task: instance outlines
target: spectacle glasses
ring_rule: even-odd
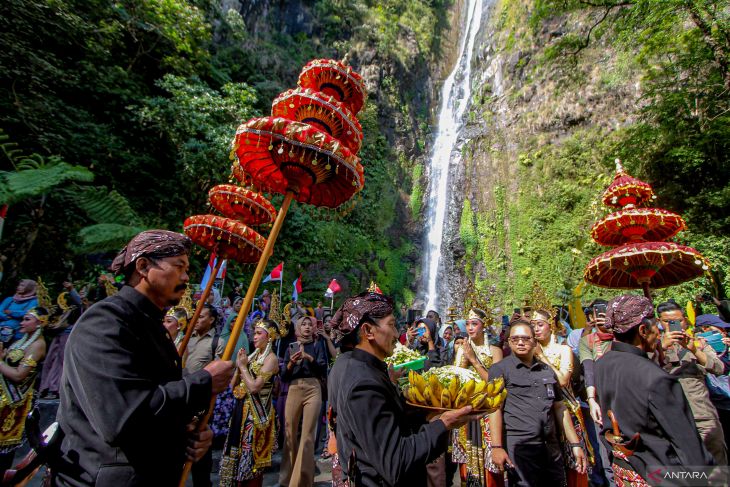
[[[515,344],[522,342],[529,343],[531,342],[533,338],[532,337],[524,336],[512,336],[514,337],[509,337],[509,342]]]

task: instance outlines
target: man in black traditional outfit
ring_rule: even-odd
[[[188,280],[188,256],[192,243],[185,235],[163,230],[140,232],[112,262],[112,271],[125,274],[127,284],[116,294],[92,306],[77,322],[66,344],[64,370],[61,384],[58,422],[64,436],[60,448],[60,457],[51,461],[54,485],[73,486],[177,486],[186,457],[197,460],[207,451],[212,441],[212,431],[194,432],[193,419],[209,406],[211,394],[223,391],[230,381],[233,371],[232,362],[214,361],[203,369],[183,377],[179,356],[169,335],[162,324],[164,308],[176,305],[184,294]]]
[[[429,424],[422,414],[407,414],[405,402],[397,388],[390,380],[384,359],[392,354],[398,335],[392,299],[378,293],[366,292],[346,300],[333,319],[331,323],[346,335],[343,346],[354,346],[354,350],[342,354],[337,360],[328,378],[329,399],[337,441],[337,449],[342,469],[353,486],[426,486],[426,466],[447,450],[449,436],[447,432],[479,417],[471,414],[471,407],[446,412]]]
[[[651,301],[641,296],[624,295],[613,299],[608,303],[605,328],[615,336],[611,349],[595,365],[595,379],[604,422],[601,439],[613,456],[614,480],[617,486],[646,487],[649,480],[672,486],[671,481],[664,481],[665,467],[698,467],[712,465],[713,460],[700,438],[691,410],[677,377],[668,374],[646,355],[656,351],[659,334]],[[612,424],[609,419],[609,410],[613,414],[625,442],[615,441],[611,433]]]

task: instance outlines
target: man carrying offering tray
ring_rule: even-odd
[[[346,337],[342,340],[355,348],[351,352],[342,353],[329,375],[329,397],[343,474],[353,485],[364,486],[426,485],[426,465],[445,452],[448,445],[448,431],[477,418],[470,406],[444,413],[428,422],[420,415],[407,414],[405,401],[398,389],[390,380],[384,359],[392,354],[398,337],[392,299],[379,293],[367,292],[347,299],[331,321]]]

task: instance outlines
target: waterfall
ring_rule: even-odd
[[[439,115],[433,150],[427,168],[429,183],[428,199],[426,206],[426,239],[423,281],[425,285],[425,295],[426,309],[440,309],[439,276],[443,271],[442,256],[442,243],[444,232],[444,222],[447,208],[450,165],[457,165],[461,163],[460,147],[458,143],[458,137],[464,122],[464,115],[471,97],[471,60],[476,36],[480,26],[482,9],[482,0],[467,0],[466,18],[460,41],[459,54],[453,70],[446,79],[441,90]]]

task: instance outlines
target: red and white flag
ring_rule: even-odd
[[[272,281],[282,281],[283,266],[284,263],[282,261],[279,265],[274,268],[271,272],[263,281],[263,283],[269,282]]]
[[[331,279],[333,280],[329,283],[328,288],[325,294],[325,297],[330,298],[331,298],[337,293],[341,291],[341,288],[339,284],[336,280],[337,279]]]
[[[292,300],[297,302],[299,294],[302,292],[302,280],[301,273],[298,278],[293,282],[293,285]]]

